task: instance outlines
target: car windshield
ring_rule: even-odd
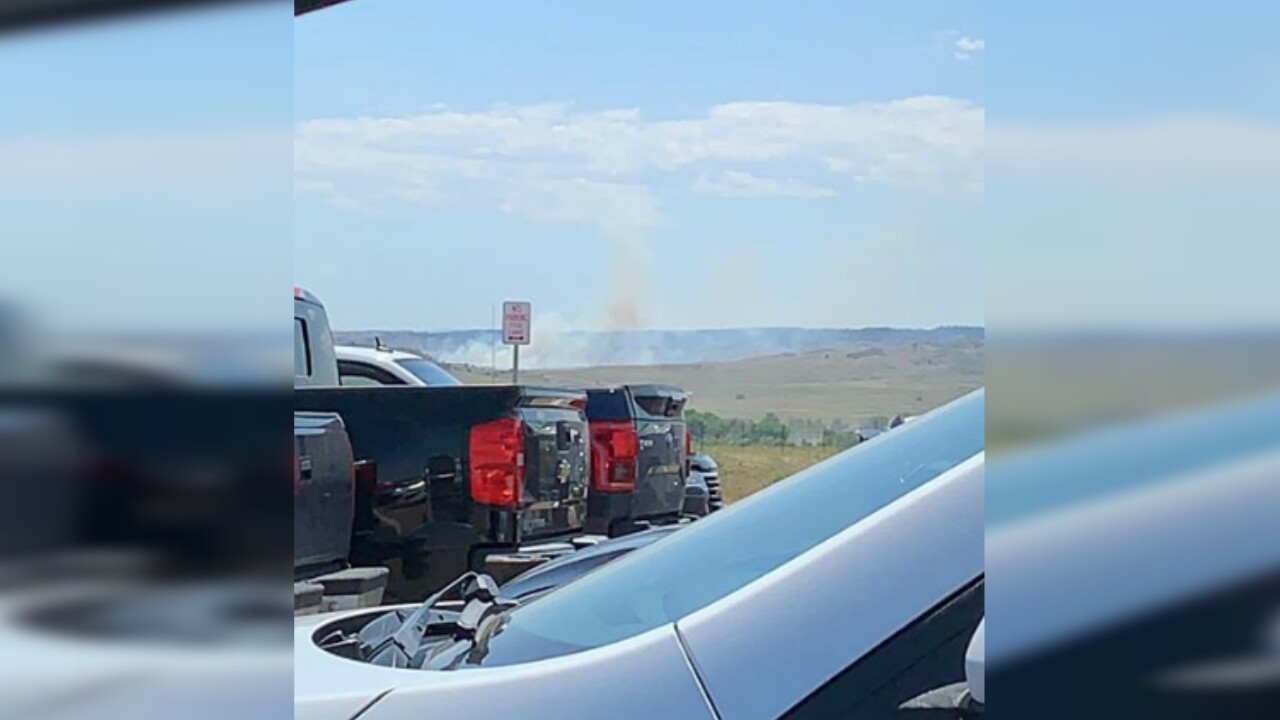
[[[396,360],[398,364],[429,386],[452,386],[463,385],[461,381],[431,361],[418,358]]]
[[[677,620],[747,585],[975,455],[984,449],[984,393],[980,389],[906,426],[855,447],[772,486],[659,542],[637,551],[511,613],[506,626],[491,641],[481,664],[496,665],[525,662],[606,645]]]

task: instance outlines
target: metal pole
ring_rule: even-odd
[[[519,351],[520,345],[513,345],[513,385],[519,385]]]

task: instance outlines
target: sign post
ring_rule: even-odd
[[[522,301],[508,301],[503,303],[503,344],[513,345],[513,384],[519,384],[519,347],[530,343],[531,329],[531,303]]]

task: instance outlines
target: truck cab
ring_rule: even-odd
[[[318,299],[303,288],[295,287],[294,292],[294,388],[335,386],[339,384],[338,368],[334,341],[325,309]]]

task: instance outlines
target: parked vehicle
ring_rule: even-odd
[[[719,467],[715,460],[710,455],[703,453],[690,453],[688,462],[690,483],[686,487],[686,503],[690,495],[690,484],[695,488],[692,494],[699,494],[696,489],[699,483],[706,487],[707,513],[718,511],[724,507],[722,484]]]
[[[410,352],[390,349],[379,345],[373,348],[340,345],[335,348],[338,364],[340,384],[345,387],[378,386],[457,386],[463,383],[431,360]]]
[[[964,681],[965,654],[983,616],[984,572],[984,398],[979,390],[873,442],[857,446],[523,605],[504,598],[488,578],[467,575],[449,589],[465,602],[461,612],[443,607],[447,592],[418,606],[320,616],[295,625],[295,718],[395,720],[438,715],[541,718],[696,718],[746,720],[897,716],[898,708]]]
[[[684,417],[687,395],[678,388],[662,385],[622,385],[613,387],[588,389],[586,410],[591,433],[591,491],[588,496],[587,531],[594,533],[615,536],[656,524],[677,521],[683,509],[689,440]]]
[[[294,292],[294,388],[317,387],[332,387],[339,385],[339,379],[335,346],[326,310],[318,298],[303,288],[295,287]]]
[[[470,568],[481,568],[487,553],[517,548],[524,543],[581,532],[585,522],[588,464],[583,394],[569,391],[521,386],[314,388],[295,391],[295,408],[336,412],[343,418],[357,457],[376,461],[379,477],[372,494],[369,517],[358,519],[352,558],[362,564],[385,564],[393,569],[388,594],[419,599]]]
[[[711,513],[710,502],[710,491],[704,478],[701,473],[691,471],[686,479],[682,511],[685,516],[692,517],[704,517]]]
[[[356,464],[350,440],[341,417],[334,412],[294,411],[294,462],[293,475],[294,515],[294,582],[345,568],[349,565],[357,496]],[[294,389],[315,383],[336,382],[335,358],[330,328],[324,307],[311,293],[296,287],[294,293]]]
[[[387,595],[405,599],[419,599],[471,568],[481,568],[488,553],[517,549],[524,543],[579,534],[584,527],[589,466],[584,392],[525,386],[402,386],[340,387],[339,366],[321,305],[308,295],[295,293],[295,411],[336,413],[342,419],[356,458],[376,464],[377,479],[358,487],[351,560],[358,565],[386,565],[392,570]],[[374,357],[395,362],[398,357]]]

